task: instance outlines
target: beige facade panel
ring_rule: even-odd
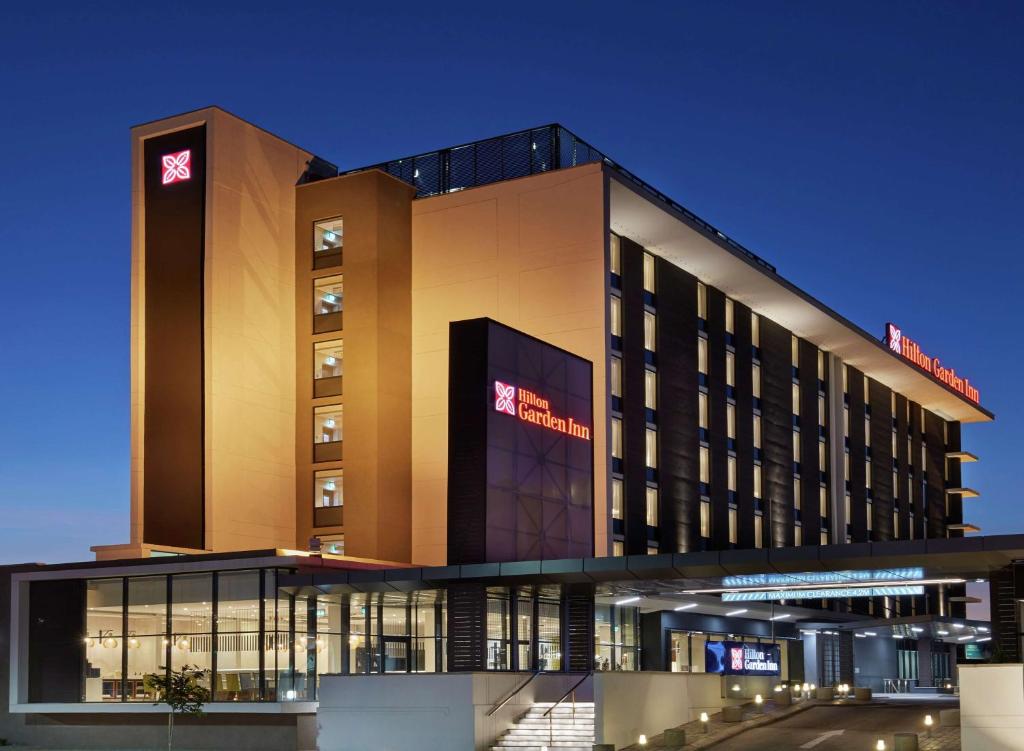
[[[422,565],[442,565],[447,559],[448,324],[453,321],[486,316],[563,348],[594,362],[594,426],[607,426],[606,383],[606,300],[607,296],[605,178],[597,163],[419,200],[412,203],[412,543],[412,562]],[[595,429],[595,549],[600,555],[608,548],[606,432],[603,427]]]

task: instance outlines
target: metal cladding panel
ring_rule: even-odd
[[[820,544],[821,519],[819,498],[820,486],[820,474],[824,469],[819,463],[818,397],[819,393],[817,371],[818,348],[811,343],[801,339],[798,346],[800,398],[800,453],[801,475],[801,517],[803,528],[804,544]]]
[[[950,495],[948,499],[948,512],[946,522],[948,524],[963,523],[963,498],[958,495]],[[961,451],[961,425],[958,421],[947,422],[948,438],[946,448],[947,452]],[[946,469],[948,473],[948,487],[962,487],[962,466],[959,460],[946,459]],[[951,531],[950,536],[964,536],[963,531]]]
[[[910,515],[912,506],[912,495],[909,491],[909,479],[908,422],[907,416],[908,408],[908,402],[905,396],[896,394],[896,440],[897,484],[893,491],[895,499],[899,499],[901,537],[912,538],[921,538],[919,515],[915,515],[914,524],[914,529],[911,529]]]
[[[892,436],[891,390],[873,379],[869,379],[869,397],[871,405],[872,484],[874,500],[874,534],[873,539],[877,541],[894,539],[893,519],[894,493],[892,474],[893,467]]]
[[[563,606],[565,633],[565,645],[567,652],[565,669],[570,672],[589,672],[593,666],[593,657],[595,625],[594,598],[594,586],[587,584],[572,584],[564,586],[564,599]]]
[[[625,550],[627,554],[644,554],[647,549],[646,505],[645,387],[644,378],[645,365],[644,324],[643,247],[623,237],[620,242],[622,277],[623,363],[622,388]]]
[[[68,580],[34,581],[30,583],[29,592],[28,663],[28,697],[30,702],[82,702],[85,656],[83,636],[86,632],[85,614],[86,610],[85,579],[69,579]]]
[[[847,366],[847,383],[849,426],[849,453],[850,475],[847,479],[849,483],[851,518],[847,521],[850,525],[853,542],[869,541],[873,539],[867,528],[867,515],[866,472],[865,467],[866,453],[865,405],[862,373],[851,366]]]
[[[752,330],[750,309],[734,301],[734,325],[733,338],[735,353],[735,391],[737,478],[738,548],[756,548],[754,537],[754,472],[753,443]]]
[[[447,640],[448,672],[484,671],[486,666],[486,587],[482,584],[450,583],[447,589]]]
[[[728,495],[726,381],[725,307],[725,295],[715,288],[707,287],[708,378],[710,469],[710,494],[712,514],[711,534],[713,548],[724,549],[729,548],[728,523]]]
[[[924,485],[922,478],[926,478],[926,469],[922,464],[922,441],[921,420],[922,408],[914,402],[910,402],[910,417],[908,425],[908,430],[911,440],[911,456],[907,466],[913,468],[912,487],[912,503],[917,518],[916,527],[922,537],[928,538],[928,513]]]
[[[942,419],[932,412],[925,411],[925,421],[927,476],[927,497],[928,538],[946,537],[946,503],[945,458],[946,450]]]
[[[206,127],[198,126],[145,140],[143,149],[145,302],[144,319],[145,360],[143,494],[143,542],[193,549],[204,549],[204,271],[205,235]]]
[[[1005,662],[1017,662],[1021,661],[1020,638],[1021,625],[1018,621],[1018,607],[1017,600],[1024,596],[1018,581],[1024,581],[1024,576],[1021,576],[1021,565],[1013,564],[991,572],[989,582],[992,636],[994,648]]]
[[[674,265],[660,258],[656,261],[659,293],[657,338],[658,358],[659,481],[661,498],[660,531],[661,536],[659,548],[662,552],[687,552],[699,549],[699,457],[698,424],[697,279]]]
[[[770,529],[772,547],[793,545],[793,458],[791,332],[764,317],[760,324],[762,396],[763,491],[766,510],[766,527]]]
[[[488,319],[451,323],[448,515],[449,564],[469,564],[576,558],[594,555],[592,366],[589,361]]]

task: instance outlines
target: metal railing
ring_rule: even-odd
[[[882,682],[883,686],[883,693],[910,693],[911,689],[918,683],[915,679],[903,678],[884,678]]]
[[[490,717],[502,708],[521,691],[525,688],[539,675],[544,671],[539,670],[534,672],[523,682],[503,699],[493,705],[491,709],[487,712],[485,716]]]
[[[571,696],[572,706],[572,723],[575,727],[575,716],[576,712],[575,693],[577,688],[585,681],[593,675],[593,671],[589,671],[578,681],[542,715],[542,718],[547,717],[549,721],[549,746],[553,744],[553,717],[552,712],[557,707],[567,698]]]
[[[338,173],[343,175],[378,169],[407,182],[415,188],[417,198],[433,196],[545,172],[596,162],[601,162],[614,170],[627,182],[651,198],[681,215],[690,223],[771,273],[777,273],[776,267],[731,238],[634,174],[561,125],[555,123],[470,143],[345,171]]]

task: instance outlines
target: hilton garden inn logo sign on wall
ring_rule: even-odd
[[[892,352],[932,375],[971,401],[980,403],[980,395],[978,389],[971,384],[967,378],[962,376],[953,369],[946,366],[937,358],[925,354],[917,342],[906,336],[898,326],[891,322],[886,324],[886,343]]]
[[[519,418],[520,420],[580,439],[591,441],[590,427],[580,423],[571,417],[559,417],[552,413],[549,400],[540,396],[529,390],[502,381],[494,380],[494,407],[495,411]]]
[[[162,184],[165,185],[186,181],[191,179],[191,150],[185,150],[161,156]]]

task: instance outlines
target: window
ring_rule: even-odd
[[[658,526],[658,492],[657,488],[648,486],[646,489],[646,525],[655,527]]]
[[[255,701],[259,699],[259,655],[260,571],[221,572],[218,576],[217,603],[217,636],[216,640],[217,658],[217,679],[214,692],[214,701]]]
[[[317,334],[331,331],[338,331],[342,329],[343,291],[343,275],[314,279],[313,306],[313,333]]]
[[[119,701],[122,697],[122,651],[124,638],[122,622],[123,594],[123,581],[120,577],[110,579],[90,580],[86,582],[86,633],[84,637],[86,675],[84,701]],[[129,680],[127,690],[130,696],[135,694],[135,686]],[[161,650],[157,650],[158,657],[162,658]]]
[[[795,336],[791,336],[791,363],[793,368],[799,368],[799,339]]]
[[[734,302],[729,298],[725,298],[725,331],[730,334],[734,333]]]
[[[645,370],[645,408],[653,411],[657,409],[657,376],[656,372],[649,370]]]
[[[656,352],[656,318],[654,314],[648,311],[644,311],[644,345],[647,350],[651,352]]]
[[[818,399],[818,423],[821,427],[826,425],[826,404],[825,397],[819,394]]]
[[[760,449],[762,446],[762,424],[760,415],[755,414],[753,417],[753,443],[754,447]]]
[[[341,405],[327,405],[314,407],[313,422],[313,462],[338,461],[342,460],[343,434],[343,418]]]
[[[824,352],[818,349],[817,354],[817,377],[820,383],[825,381],[825,361]]]
[[[698,392],[698,405],[699,429],[708,430],[709,421],[708,394],[704,392]]]
[[[796,383],[792,383],[792,411],[794,415],[799,416],[800,414],[800,386]]]
[[[612,518],[620,520],[624,518],[624,493],[623,480],[618,478],[612,478]]]
[[[610,233],[609,238],[609,257],[610,273],[621,276],[621,260],[620,237],[614,233]]]
[[[818,464],[820,473],[825,473],[827,467],[826,456],[826,445],[824,441],[818,441]]]
[[[610,296],[610,331],[612,336],[617,337],[622,337],[622,303],[620,298],[616,295]]]
[[[337,339],[314,343],[313,364],[313,397],[318,398],[341,395],[343,391],[343,340]]]
[[[820,535],[819,544],[823,545],[827,545],[829,542],[829,535],[828,531],[824,529],[820,531]]]
[[[823,486],[819,486],[819,515],[823,520],[829,516],[827,487]]]
[[[866,526],[868,531],[871,531],[873,527],[873,502],[869,500],[866,504]]]
[[[343,522],[343,516],[342,511],[344,503],[343,494],[343,473],[341,469],[318,471],[314,473],[314,526],[340,526]]]
[[[893,511],[893,530],[894,538],[899,538],[900,534],[900,528],[899,515],[898,511]]]
[[[761,395],[761,377],[760,366],[756,364],[752,366],[752,387],[753,397],[756,399],[760,399]]]
[[[865,417],[864,421],[865,441],[865,447],[871,447],[871,424],[870,417]]]
[[[759,499],[763,498],[762,491],[762,465],[758,464],[754,464],[754,498]]]
[[[610,380],[611,396],[621,398],[622,394],[622,359],[617,357],[612,357],[610,361]]]
[[[763,548],[763,514],[755,514],[754,519],[754,542],[755,548]]]
[[[709,448],[705,446],[701,446],[699,451],[700,463],[700,482],[706,485],[710,483],[710,453]]]
[[[759,328],[760,330],[759,322],[759,315],[752,313],[751,316],[751,327],[752,343],[754,347],[760,347]]]
[[[795,465],[799,465],[801,460],[801,444],[799,431],[793,431],[792,450],[793,461]]]
[[[848,494],[846,494],[844,500],[844,511],[845,521],[848,525],[852,523],[851,506],[851,496]]]
[[[700,506],[700,536],[703,538],[710,538],[711,534],[711,515],[710,502],[706,501],[701,501]]]
[[[794,508],[798,510],[802,510],[802,484],[801,479],[798,475],[793,478],[794,502]]]
[[[127,680],[128,686],[127,697],[129,701],[140,700],[155,701],[155,694],[145,686],[145,675],[152,673],[160,673],[160,666],[167,664],[166,655],[167,579],[163,576],[135,577],[128,579],[127,632],[124,642],[127,651],[128,665]],[[85,678],[87,689],[95,679]]]
[[[727,461],[728,489],[731,492],[735,492],[737,483],[737,461],[735,456],[728,456]]]
[[[708,345],[707,341],[704,337],[698,336],[698,367],[699,373],[706,376],[708,372]]]
[[[622,459],[623,454],[622,449],[622,421],[618,418],[613,418],[611,425],[611,447],[612,457],[616,459]]]
[[[647,468],[657,468],[657,434],[656,430],[650,429],[645,430],[645,459]]]
[[[798,523],[794,525],[794,545],[799,546],[803,545],[802,526]]]
[[[730,507],[728,510],[728,525],[729,543],[736,544],[738,539],[737,509]]]
[[[730,351],[726,351],[726,386],[735,387],[735,354]]]
[[[697,309],[698,319],[707,320],[707,290],[704,284],[698,281],[697,286]]]
[[[655,282],[656,268],[655,258],[652,254],[644,252],[643,257],[643,283],[645,291],[655,295],[656,292]]]
[[[343,235],[343,221],[341,217],[319,221],[314,224],[313,255],[313,269],[328,268],[341,265],[342,259]]]
[[[735,440],[736,436],[736,417],[735,415],[736,409],[735,405],[731,403],[727,403],[726,407],[727,423],[727,437],[730,439]]]
[[[865,476],[866,480],[865,485],[868,488],[872,488],[872,462],[869,460],[865,460]]]

